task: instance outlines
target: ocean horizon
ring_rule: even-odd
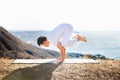
[[[100,54],[106,56],[108,58],[116,59],[120,59],[120,51],[119,53],[120,47],[120,31],[75,31],[74,34],[79,34],[83,36],[86,36],[88,41],[89,42],[84,43],[86,42],[79,42],[73,46],[71,47],[66,48],[67,50],[67,52],[71,53],[75,53],[90,54]],[[47,35],[49,31],[10,31],[12,34],[21,40],[29,44],[31,44],[38,47],[37,42],[37,38],[40,36],[45,36]],[[50,46],[49,48],[45,48],[48,49],[58,51],[59,51],[55,46],[51,45]]]

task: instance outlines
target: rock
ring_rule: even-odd
[[[9,59],[14,58],[14,59],[18,58],[22,58],[26,59],[25,58],[29,59],[34,58],[32,59],[37,58],[51,58],[56,57],[61,55],[57,52],[49,50],[41,49],[43,48],[38,48],[32,45],[26,43],[22,41],[16,37],[11,34],[6,30],[2,27],[0,27],[0,57],[11,58]]]
[[[1,70],[3,72],[7,72],[6,76],[3,76],[5,77],[1,79],[4,80],[119,80],[120,78],[120,60],[103,60],[99,63],[101,64],[60,64],[62,63],[58,64],[53,64],[55,63],[47,64],[39,64],[32,66],[30,66],[34,64],[28,64],[26,65],[28,66],[24,66],[27,64],[14,64],[14,65],[9,63],[6,64],[10,66],[3,65],[5,66],[2,66],[2,68],[6,67],[5,70]],[[3,59],[2,62],[4,61]],[[6,69],[8,69],[7,71]],[[3,75],[2,73],[1,75]],[[23,66],[25,67],[22,67]],[[15,68],[12,68],[13,67]]]

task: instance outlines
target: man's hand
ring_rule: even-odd
[[[60,50],[62,58],[62,60],[63,62],[66,56],[65,53],[65,49],[62,45],[61,42],[58,42],[57,44],[57,48]]]

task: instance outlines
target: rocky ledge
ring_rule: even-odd
[[[120,78],[120,60],[103,60],[98,64],[62,64],[64,63],[58,64],[52,64],[54,63],[48,64],[10,64],[15,60],[0,59],[1,66],[0,67],[0,79],[3,80],[119,80]]]

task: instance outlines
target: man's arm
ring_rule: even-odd
[[[65,49],[60,42],[58,42],[57,47],[60,51],[61,52],[62,60],[63,62],[66,56],[65,51]]]

